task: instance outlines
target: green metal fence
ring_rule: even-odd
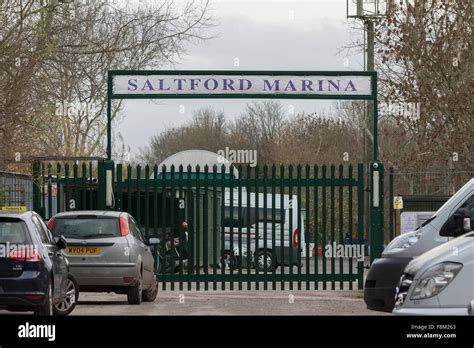
[[[184,167],[132,166],[99,161],[67,163],[34,163],[34,209],[46,219],[61,211],[96,209],[107,209],[128,212],[134,216],[146,237],[165,237],[167,232],[171,241],[178,236],[183,239],[186,234],[179,222],[186,221],[188,225],[187,242],[179,245],[179,258],[171,253],[168,261],[165,257],[160,277],[163,289],[269,289],[363,289],[363,258],[368,249],[364,237],[364,178],[363,165],[281,166],[250,166],[199,168]],[[105,173],[111,171],[113,179],[113,194],[111,206],[107,207]],[[160,254],[166,256],[165,243],[161,243]],[[188,258],[182,255],[187,250]]]

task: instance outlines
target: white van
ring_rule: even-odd
[[[408,264],[397,288],[395,308],[393,313],[403,315],[468,315],[468,307],[474,300],[474,231],[430,250],[412,261]],[[466,219],[466,229],[470,229],[470,219]]]
[[[368,309],[392,312],[395,302],[395,290],[399,280],[406,266],[416,257],[437,246],[457,237],[465,232],[460,221],[467,217],[474,218],[474,179],[471,179],[446,202],[437,212],[414,231],[403,234],[393,239],[383,251],[381,258],[374,260],[366,277],[364,293],[364,299]]]
[[[229,257],[230,265],[234,269],[238,267],[239,254],[242,254],[242,266],[245,267],[247,259],[251,259],[253,263],[262,273],[265,269],[271,273],[280,265],[294,266],[298,264],[302,250],[305,250],[304,221],[303,215],[299,209],[297,195],[292,195],[268,194],[249,192],[242,192],[240,219],[239,218],[239,201],[238,192],[234,190],[232,196],[233,203],[231,208],[231,192],[226,190],[224,200],[224,235],[225,253]],[[247,257],[248,253],[248,241],[250,245],[250,253],[251,257]],[[241,242],[241,248],[239,248],[239,238]],[[266,206],[264,202],[266,197]]]

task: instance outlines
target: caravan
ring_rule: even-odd
[[[242,191],[240,199],[237,190],[232,191],[226,190],[224,200],[224,215],[223,219],[225,256],[229,267],[235,269],[239,267],[239,261],[242,262],[242,267],[246,267],[249,262],[261,272],[266,270],[272,272],[280,265],[292,266],[301,263],[301,252],[305,249],[304,218],[299,206],[296,195],[267,194]]]

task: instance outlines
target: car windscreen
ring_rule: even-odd
[[[21,244],[31,244],[31,239],[26,224],[23,220],[14,218],[0,218],[0,243]]]
[[[62,236],[68,238],[87,239],[100,238],[117,237],[121,235],[120,233],[119,222],[118,218],[101,218],[93,217],[95,218],[83,217],[70,217],[65,218],[56,218],[52,232],[55,237]]]

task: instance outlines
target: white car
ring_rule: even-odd
[[[396,302],[393,314],[408,315],[473,315],[474,297],[474,232],[471,232],[439,246],[427,252],[416,258],[408,264],[397,288]]]

